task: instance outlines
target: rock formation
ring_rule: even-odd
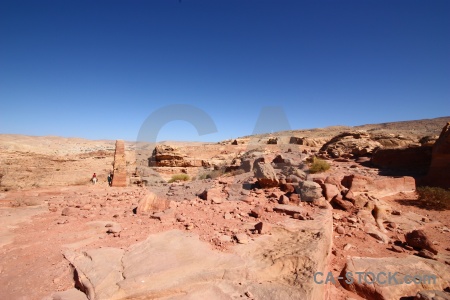
[[[425,184],[431,186],[437,186],[445,188],[450,188],[450,121],[444,127],[438,139],[435,143],[433,147],[431,163],[429,171],[424,181]]]
[[[380,133],[376,134],[372,134],[370,135],[372,140],[379,142],[384,148],[397,148],[406,147],[413,144],[416,144],[414,140],[411,138],[406,137],[401,135],[389,134],[385,134]]]
[[[206,163],[201,160],[187,159],[186,155],[182,154],[178,148],[173,147],[169,145],[157,145],[153,151],[152,155],[149,160],[149,166],[168,167],[201,167]]]
[[[275,171],[271,165],[258,160],[256,160],[253,166],[253,169],[256,177],[261,188],[272,187],[278,186],[279,185],[279,181],[275,172]]]
[[[362,156],[367,156],[371,154],[376,148],[382,147],[382,144],[378,142],[371,139],[369,134],[365,132],[345,132],[338,135],[333,138],[328,142],[321,147],[320,152],[328,155],[333,158],[337,158],[345,155]]]
[[[356,157],[365,156],[370,156],[376,150],[382,148],[398,148],[412,146],[420,146],[420,144],[415,142],[413,139],[399,135],[379,133],[375,134],[370,134],[364,131],[356,131],[352,132],[345,132],[333,137],[330,141],[323,145],[321,149],[320,148],[321,153],[326,154],[334,159],[343,156],[352,156]]]
[[[298,137],[292,136],[294,137],[290,137],[289,143],[291,144],[295,144],[312,147],[319,147],[323,145],[326,141],[325,139],[317,138]]]
[[[343,278],[341,281],[343,287],[356,293],[365,299],[375,300],[401,299],[406,296],[415,296],[425,285],[427,289],[440,290],[447,285],[450,278],[450,274],[446,265],[429,259],[424,259],[412,255],[402,258],[387,257],[381,258],[374,258],[352,257],[347,258],[347,262],[345,267],[341,274]],[[428,282],[421,284],[405,284],[405,275],[415,276],[416,275],[422,275],[435,276],[432,278],[428,278]],[[380,283],[368,276],[370,271],[373,274],[396,274],[396,276],[379,276]],[[352,280],[347,280],[345,273],[350,273],[354,276]],[[361,280],[358,280],[358,271],[363,275]]]
[[[114,168],[112,186],[115,187],[126,187],[127,185],[127,172],[126,168],[125,149],[124,141],[122,140],[118,140],[117,139],[116,144],[114,159]]]
[[[431,161],[432,146],[422,146],[420,147],[389,148],[375,150],[372,156],[371,161],[374,166],[385,169],[411,171],[419,174],[423,173],[424,174],[428,171]]]
[[[405,193],[414,192],[416,188],[415,181],[413,177],[406,176],[404,177],[387,177],[373,178],[365,176],[359,175],[352,175],[344,178],[343,183],[349,190],[346,195],[346,199],[352,199],[356,196],[362,194],[368,193],[376,197],[383,197],[396,194],[401,192]]]

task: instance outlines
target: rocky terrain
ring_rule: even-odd
[[[125,160],[119,163],[127,170],[126,187],[107,186],[106,176],[118,166],[114,163],[115,141],[93,141],[52,137],[0,136],[0,299],[339,299],[450,299],[450,210],[426,209],[419,204],[416,186],[423,184],[448,188],[450,183],[449,152],[449,117],[435,119],[348,127],[342,126],[245,137],[218,143],[198,143],[166,142],[155,145],[125,141]],[[313,173],[312,162],[319,157],[331,167],[323,172]],[[389,272],[396,274],[394,283],[383,282]],[[95,171],[99,180],[94,186],[89,180]],[[405,282],[406,276],[416,277],[416,283]],[[348,274],[353,275],[354,281],[348,280]]]

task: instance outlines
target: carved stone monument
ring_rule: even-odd
[[[116,140],[115,152],[114,161],[114,166],[112,186],[115,187],[126,187],[127,185],[127,172],[126,168],[125,149],[124,141],[122,140]]]

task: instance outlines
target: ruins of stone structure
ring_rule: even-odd
[[[114,161],[114,168],[112,186],[115,187],[126,187],[127,185],[127,173],[126,169],[125,148],[124,141],[122,140],[116,140],[115,152]]]

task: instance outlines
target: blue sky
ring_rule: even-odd
[[[135,140],[148,116],[157,117],[162,110],[170,115],[170,108],[184,111],[174,113],[171,120],[159,130],[158,140],[184,140],[217,141],[251,134],[259,130],[301,129],[341,125],[354,125],[450,116],[450,1],[370,1],[366,0],[348,1],[197,1],[193,0],[135,1],[40,1],[1,0],[0,8],[0,132],[33,135],[53,135],[94,139],[118,139]],[[205,130],[212,133],[199,136],[193,125],[186,121],[207,115],[212,120],[216,130]],[[183,106],[203,111],[205,115],[195,115]],[[262,111],[265,117],[258,119]]]

